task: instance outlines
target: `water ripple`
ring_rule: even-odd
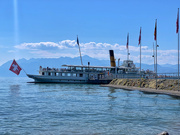
[[[172,134],[178,135],[180,132],[180,114],[179,116],[180,108],[180,99],[165,95],[153,94],[149,94],[137,91],[130,91],[119,89],[101,87],[98,85],[52,84],[33,84],[25,83],[31,81],[27,78],[0,78],[0,128],[0,134],[5,135],[19,134],[48,135],[65,134],[90,135],[113,134],[129,135],[133,134],[142,135],[146,134],[153,135],[161,132],[165,130]]]

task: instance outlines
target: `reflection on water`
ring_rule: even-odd
[[[20,85],[16,84],[18,85],[10,85],[10,91],[11,95],[10,93],[12,99],[16,99],[14,100],[18,99],[18,98],[20,94]]]
[[[20,89],[20,85],[10,85],[10,90],[13,91],[19,91]]]
[[[157,134],[165,130],[172,134],[176,134],[180,133],[179,125],[180,127],[180,102],[179,98],[175,98],[165,95],[153,94],[149,94],[138,91],[132,91],[103,87],[98,86],[100,85],[69,84],[39,84],[25,83],[30,80],[24,79],[16,79],[10,78],[6,81],[2,78],[0,78],[1,93],[0,96],[0,126],[1,124],[0,134],[122,134],[126,135],[137,134],[139,135],[144,134]]]
[[[111,93],[108,94],[108,98],[109,96],[112,100],[116,98],[117,98],[114,93],[116,92],[114,88],[109,88],[109,92]]]

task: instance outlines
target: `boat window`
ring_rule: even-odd
[[[73,66],[72,71],[75,71],[77,69],[74,67]]]
[[[83,74],[79,74],[79,77],[83,77]]]
[[[65,76],[65,73],[62,73],[62,76]]]
[[[81,67],[76,67],[76,70],[81,70]]]
[[[49,71],[48,75],[51,76],[51,73]]]
[[[89,69],[86,67],[82,69],[84,70],[82,71],[87,71]]]
[[[92,68],[88,68],[88,72],[92,72]]]
[[[97,71],[103,71],[103,69],[101,68],[97,68]]]
[[[115,73],[115,69],[111,69],[110,72],[111,73]]]
[[[58,76],[59,74],[60,73],[55,73],[55,76]]]
[[[77,77],[77,74],[75,73],[73,73],[73,77]]]
[[[44,75],[44,72],[42,72],[42,75]]]
[[[71,73],[67,73],[67,76],[71,76]]]

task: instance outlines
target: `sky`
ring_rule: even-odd
[[[180,5],[180,0],[100,0],[0,0],[0,65],[1,65],[10,60],[14,59],[18,60],[23,58],[27,59],[36,58],[48,58],[71,57],[79,57],[79,49],[76,42],[78,34],[82,55],[87,55],[94,58],[105,60],[109,59],[109,50],[114,49],[116,59],[127,60],[127,51],[126,47],[127,39],[127,35],[129,32],[129,45],[130,59],[139,64],[140,54],[140,49],[138,45],[139,34],[140,32],[140,27],[142,27],[141,35],[142,55],[142,63],[149,64],[153,64],[154,61],[152,56],[153,52],[153,42],[155,46],[154,35],[155,21],[157,18],[157,44],[159,45],[158,50],[158,64],[178,64],[178,55],[177,51],[178,47],[178,34],[176,34],[176,26],[177,12]]]

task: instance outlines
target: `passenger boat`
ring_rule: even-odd
[[[63,68],[44,68],[40,66],[39,71],[39,75],[35,75],[27,74],[28,77],[34,79],[35,84],[36,83],[74,83],[93,84],[106,84],[116,78],[138,78],[143,77],[150,76],[151,72],[150,74],[142,70],[140,74],[139,68],[136,67],[132,60],[124,60],[122,65],[120,66],[116,66],[115,60],[114,58],[114,54],[113,50],[109,50],[110,54],[110,56],[111,66],[91,66],[89,62],[88,61],[88,65],[62,65]]]

